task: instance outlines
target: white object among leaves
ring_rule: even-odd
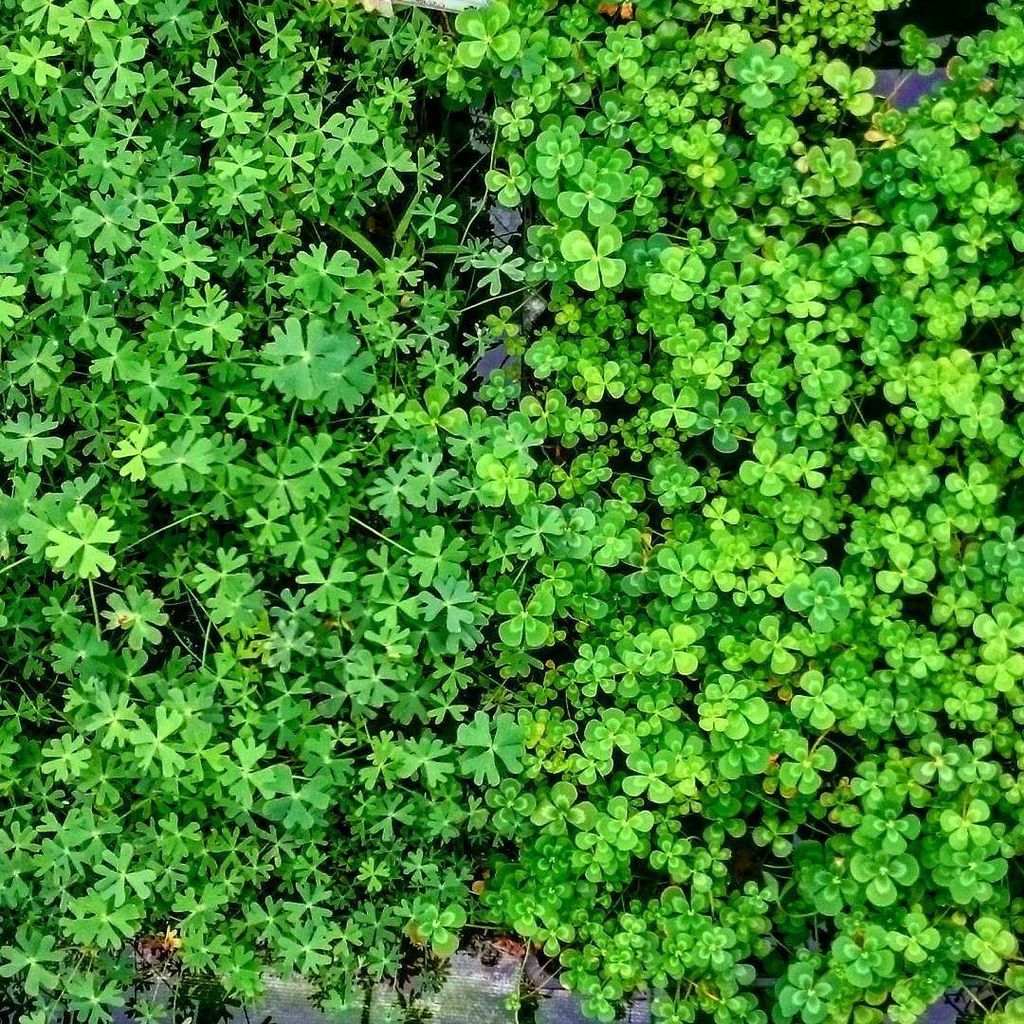
[[[369,12],[381,14],[388,17],[393,16],[395,5],[412,6],[449,13],[457,14],[464,10],[483,7],[487,0],[361,0],[363,7]]]

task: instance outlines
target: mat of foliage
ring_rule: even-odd
[[[995,29],[961,42],[946,87],[907,114],[882,106],[858,57],[886,0],[643,0],[635,6],[519,0],[448,19],[411,10],[388,20],[327,0],[3,0],[0,4],[0,461],[0,977],[31,1003],[30,1024],[68,1009],[92,1024],[105,1020],[138,963],[213,972],[240,998],[255,998],[265,969],[311,977],[332,1001],[399,968],[404,942],[448,955],[466,924],[519,933],[556,961],[592,1017],[608,1021],[628,993],[646,985],[659,1022],[908,1024],[947,987],[973,985],[996,1022],[1022,1019],[1024,800],[1024,469],[1024,213],[1024,20],[1013,0],[993,7]],[[513,246],[488,242],[486,206],[494,199],[527,213],[528,235]],[[515,358],[479,389],[472,362],[499,342]],[[926,71],[938,55],[921,32],[904,29],[904,59]],[[520,309],[530,293],[549,306],[526,334]]]

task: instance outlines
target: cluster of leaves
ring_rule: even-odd
[[[485,484],[476,471],[515,430],[467,401],[477,351],[458,328],[465,310],[522,277],[521,263],[470,232],[481,206],[458,201],[464,167],[480,159],[462,122],[416,91],[417,63],[438,35],[426,14],[382,22],[355,8],[273,1],[232,8],[207,0],[3,2],[0,35],[0,191],[0,636],[0,975],[37,1002],[40,1023],[58,1004],[93,1022],[105,1018],[131,974],[128,941],[174,929],[185,969],[215,972],[238,998],[254,999],[267,966],[314,977],[341,998],[353,980],[394,974],[407,936],[449,953],[467,916],[475,867],[492,847],[480,789],[519,769],[521,730],[503,703],[504,683],[473,658],[497,594],[513,585],[477,538],[504,477]]]
[[[1006,1020],[1019,1019],[1024,895],[1017,858],[1024,850],[1024,540],[1021,523],[1024,470],[1024,257],[1024,21],[1018,4],[996,5],[993,30],[960,44],[946,88],[908,113],[886,108],[872,97],[873,74],[849,56],[873,5],[834,4],[831,24],[816,5],[640,3],[635,18],[608,18],[584,5],[514,2],[510,19],[499,8],[458,18],[463,38],[485,39],[513,24],[517,37],[472,55],[453,43],[426,66],[457,101],[494,106],[496,137],[488,187],[526,215],[527,282],[550,298],[550,315],[521,346],[521,375],[505,375],[495,406],[523,424],[504,553],[519,569],[531,601],[499,606],[500,670],[521,682],[525,771],[486,794],[493,829],[516,844],[517,856],[500,859],[483,899],[488,912],[557,957],[592,1017],[610,1021],[627,993],[646,985],[662,1022],[913,1022],[943,991],[963,983],[984,987]],[[903,32],[908,59],[924,66],[936,55],[920,32]]]
[[[34,1001],[33,1024],[66,1007],[92,1024],[106,1019],[133,967],[122,948],[132,937],[175,928],[186,968],[214,971],[233,994],[256,997],[265,968],[302,973],[342,1000],[355,979],[393,975],[407,941],[447,955],[470,920],[513,929],[559,960],[592,1017],[610,1021],[624,996],[645,985],[662,1022],[908,1024],[946,988],[979,977],[1006,1022],[1021,1012],[1024,891],[1014,858],[1024,850],[1024,537],[1020,534],[1024,446],[1024,20],[1011,1],[993,8],[1000,27],[961,44],[947,87],[909,114],[878,106],[855,56],[888,0],[650,0],[634,19],[603,16],[594,3],[521,0],[459,15],[452,32],[419,11],[384,21],[332,3],[222,5],[212,0],[0,0],[0,189],[0,536],[0,972]],[[523,252],[484,237],[485,186],[529,220]],[[511,359],[474,395],[476,357],[497,342]],[[506,296],[543,293],[549,311],[532,328]],[[902,39],[917,63],[935,57],[911,30]]]

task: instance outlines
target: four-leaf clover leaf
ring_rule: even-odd
[[[597,291],[602,287],[611,288],[620,283],[625,275],[626,265],[624,261],[610,255],[619,249],[622,243],[622,236],[618,229],[612,225],[604,224],[598,228],[594,243],[582,230],[571,230],[561,240],[561,251],[564,258],[571,263],[577,264],[574,275],[578,285],[588,291]]]
[[[521,49],[521,37],[518,28],[506,28],[511,17],[508,5],[500,2],[492,2],[480,10],[470,10],[461,12],[455,21],[456,30],[465,38],[458,44],[457,53],[459,62],[468,68],[478,68],[488,57],[503,62],[511,61]]]

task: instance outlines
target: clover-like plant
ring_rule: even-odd
[[[595,292],[601,288],[613,288],[622,281],[626,269],[624,261],[613,256],[621,246],[622,236],[618,229],[602,223],[593,239],[580,230],[572,230],[563,237],[560,248],[562,255],[567,262],[574,265],[574,278],[581,287]]]

